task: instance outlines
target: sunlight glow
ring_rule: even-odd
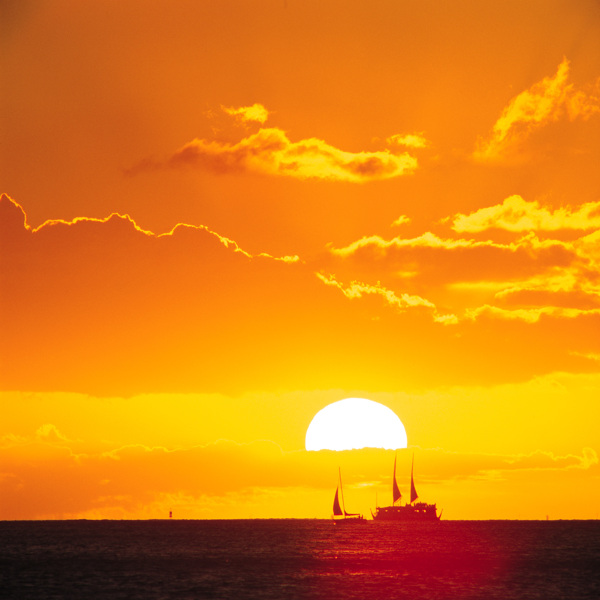
[[[332,403],[320,410],[313,418],[306,432],[305,444],[306,450],[318,450],[327,449],[336,451],[371,447],[375,448],[394,449],[407,447],[407,436],[404,426],[397,415],[389,408],[379,403],[370,400],[359,398],[349,398]]]

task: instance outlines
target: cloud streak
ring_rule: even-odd
[[[584,230],[594,226],[599,204],[589,203],[576,210],[567,209],[549,210],[534,202],[526,202],[519,196],[512,196],[500,205],[447,219],[456,233],[478,233],[503,229],[518,233],[528,232],[512,242],[439,236],[429,231],[412,238],[395,237],[386,239],[378,235],[366,236],[341,248],[329,247],[330,262],[327,266],[331,278],[329,284],[352,276],[354,284],[340,287],[348,298],[361,297],[367,289],[386,298],[389,304],[409,306],[401,298],[426,298],[433,308],[434,321],[455,324],[484,317],[535,324],[543,318],[560,319],[597,318],[600,305],[600,290],[597,272],[599,260],[596,232],[572,241],[539,238],[534,231],[574,229]],[[403,289],[403,294],[391,296],[389,290]],[[363,282],[359,286],[356,282],[357,275]],[[438,313],[437,306],[444,306],[442,313]]]
[[[314,517],[325,513],[320,499],[330,498],[332,473],[339,464],[353,466],[359,474],[346,481],[346,486],[354,491],[355,499],[361,495],[368,504],[372,503],[375,490],[388,490],[392,453],[378,450],[309,453],[305,451],[285,452],[274,442],[261,439],[243,445],[227,439],[203,445],[177,449],[133,443],[76,455],[62,439],[41,442],[33,436],[28,442],[0,447],[0,491],[3,497],[2,518],[105,518],[110,515],[117,518],[164,517],[172,507],[176,515],[191,518],[208,518],[214,508],[223,510],[234,496],[237,500],[233,518],[246,516],[253,494],[273,494],[264,511],[273,515]],[[437,486],[447,486],[456,480],[497,481],[514,477],[533,476],[547,480],[556,476],[586,478],[598,471],[598,456],[593,448],[582,448],[581,453],[557,454],[540,450],[524,454],[495,454],[451,452],[440,449],[421,449],[420,491]],[[312,499],[309,507],[293,501],[281,502],[281,496],[296,497],[300,489]],[[400,472],[408,465],[408,452],[400,456]],[[403,489],[407,483],[401,475],[398,482]]]
[[[379,283],[372,285],[357,281],[353,281],[347,285],[341,284],[332,274],[326,275],[317,272],[317,277],[326,285],[334,287],[340,290],[346,298],[353,299],[359,299],[368,296],[373,296],[382,298],[386,304],[399,310],[404,311],[408,309],[423,308],[428,309],[432,312],[434,321],[445,324],[453,324],[457,322],[456,316],[451,314],[440,315],[433,303],[421,297],[404,293],[398,295],[393,291],[384,287]]]
[[[203,225],[195,225],[183,223],[176,224],[171,230],[161,233],[157,233],[141,228],[129,214],[112,213],[104,218],[82,217],[76,217],[70,220],[56,219],[47,220],[34,229],[27,222],[27,215],[20,205],[5,194],[0,197],[0,206],[5,205],[7,212],[11,210],[8,204],[12,205],[14,213],[21,212],[24,230],[33,233],[43,232],[48,229],[62,227],[60,226],[72,227],[90,225],[103,225],[110,224],[124,227],[148,237],[158,239],[172,237],[184,231],[206,232],[217,240],[226,248],[243,255],[248,258],[257,258],[262,257],[289,263],[299,262],[300,258],[296,255],[289,255],[278,257],[265,253],[252,254],[244,250],[232,239],[223,236]]]
[[[399,146],[420,149],[430,146],[430,142],[425,138],[423,134],[419,133],[417,134],[396,134],[388,137],[386,141],[390,147]]]
[[[395,178],[413,172],[417,167],[417,160],[407,153],[395,154],[387,150],[371,152],[349,152],[338,149],[317,138],[313,138],[292,142],[283,130],[276,128],[264,128],[234,144],[198,139],[191,141],[173,155],[168,162],[171,167],[191,166],[203,168],[220,174],[244,172],[291,177],[299,179],[321,179],[356,183]]]
[[[565,58],[560,64],[555,75],[539,81],[512,99],[494,125],[488,138],[480,141],[474,155],[476,161],[491,162],[503,160],[513,151],[537,128],[565,117],[571,120],[578,118],[587,119],[600,112],[600,99],[596,91],[589,93],[583,90],[576,90],[573,84],[568,84],[569,70],[569,61]]]
[[[479,209],[469,214],[458,214],[453,219],[453,230],[460,233],[476,233],[495,228],[514,232],[537,231],[581,230],[600,229],[600,202],[591,202],[583,204],[576,209],[568,207],[563,207],[553,210],[542,206],[536,201],[527,201],[517,194],[505,199],[501,204]]]
[[[343,150],[315,137],[292,141],[283,129],[276,127],[262,127],[257,131],[236,142],[227,142],[214,139],[196,138],[186,144],[163,162],[146,158],[124,172],[129,175],[169,167],[173,168],[194,167],[222,175],[232,173],[250,173],[273,176],[281,176],[305,180],[310,179],[357,183],[390,179],[413,173],[418,167],[417,159],[405,150],[428,148],[429,143],[422,134],[393,135],[387,138],[383,150],[351,152]],[[221,107],[225,113],[244,125],[254,123],[265,124],[270,113],[263,105],[258,103],[251,106],[237,107]]]
[[[600,308],[585,310],[574,308],[570,308],[551,306],[523,309],[507,309],[494,306],[485,305],[474,309],[466,309],[466,318],[472,320],[476,320],[483,316],[508,321],[521,321],[530,324],[538,323],[544,317],[549,317],[561,319],[574,319],[585,315],[600,316]]]
[[[266,122],[269,116],[269,112],[262,104],[256,103],[250,106],[241,107],[237,108],[233,107],[222,107],[222,110],[227,114],[234,117],[238,120],[244,123],[252,122],[256,122],[263,124]]]
[[[339,248],[331,246],[317,256],[302,258],[247,251],[233,240],[200,225],[179,224],[162,234],[140,228],[130,216],[114,214],[104,219],[52,220],[32,229],[21,207],[4,195],[0,204],[3,281],[1,358],[7,366],[2,376],[4,389],[56,390],[135,394],[150,390],[183,392],[193,390],[228,393],[279,385],[292,376],[321,388],[335,387],[342,378],[356,389],[401,385],[413,375],[388,368],[389,357],[400,352],[409,363],[416,354],[444,362],[434,376],[444,382],[472,376],[468,360],[446,356],[451,337],[469,335],[474,346],[502,355],[516,352],[511,343],[497,349],[494,335],[510,321],[521,336],[534,329],[547,333],[569,319],[571,326],[553,339],[548,353],[576,364],[590,363],[572,353],[598,353],[598,340],[592,335],[599,319],[598,232],[573,241],[541,240],[533,232],[511,242],[445,236],[427,232],[410,238],[369,236]],[[513,370],[529,374],[532,363],[523,347]],[[33,359],[41,365],[33,377],[28,366]],[[392,341],[401,336],[407,340],[401,350]],[[480,340],[480,321],[489,334]],[[357,351],[351,340],[361,340]],[[547,361],[549,371],[556,363]]]

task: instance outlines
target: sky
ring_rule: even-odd
[[[207,0],[199,1],[2,0],[0,12],[0,519],[137,518],[207,518],[330,517],[340,466],[348,510],[364,512],[390,502],[394,450],[305,451],[305,433],[314,415],[328,404],[349,397],[367,398],[393,409],[405,426],[409,447],[397,451],[399,488],[407,497],[412,456],[419,499],[436,504],[447,519],[587,519],[600,517],[600,87],[600,3],[594,0],[454,0]]]

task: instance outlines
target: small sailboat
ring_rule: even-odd
[[[418,496],[414,482],[414,455],[413,453],[411,469],[411,479],[410,502],[403,505],[396,504],[401,500],[402,496],[397,484],[396,477],[396,456],[394,462],[392,492],[393,502],[391,506],[383,507],[376,507],[375,513],[371,512],[374,520],[391,521],[439,521],[441,518],[441,512],[438,516],[436,504],[429,504],[422,502],[415,502],[418,498]]]
[[[365,523],[366,521],[360,513],[348,513],[345,508],[341,475],[341,469],[339,469],[339,482],[335,493],[333,507],[333,518],[334,524],[359,523]],[[340,503],[340,496],[341,498],[341,506]],[[341,518],[335,518],[337,517],[343,517]]]

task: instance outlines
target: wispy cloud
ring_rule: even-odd
[[[394,134],[386,139],[387,144],[391,147],[400,146],[419,149],[428,147],[430,143],[424,136],[424,135],[420,133],[418,134]]]
[[[299,179],[326,179],[334,181],[359,182],[388,179],[413,172],[417,167],[417,160],[407,153],[395,154],[387,150],[368,152],[349,152],[338,149],[317,138],[311,138],[293,142],[287,136],[285,132],[277,128],[264,128],[234,144],[198,139],[191,141],[178,151],[170,158],[169,163],[172,167],[187,166],[196,166],[221,174],[237,172],[244,172],[292,177]]]
[[[410,223],[411,219],[408,216],[404,215],[400,215],[392,224],[392,226],[398,226]]]
[[[105,518],[110,515],[122,518],[164,517],[172,507],[178,516],[208,518],[214,508],[226,509],[232,495],[238,495],[237,510],[231,516],[244,517],[253,494],[271,491],[274,495],[263,509],[272,516],[275,508],[282,515],[312,516],[322,514],[321,494],[326,494],[329,500],[331,474],[340,462],[353,464],[358,473],[346,484],[357,490],[365,487],[364,498],[371,504],[374,489],[387,488],[391,455],[382,450],[312,453],[303,451],[285,452],[274,442],[262,439],[243,444],[228,440],[220,440],[204,445],[177,449],[139,444],[129,444],[78,456],[66,446],[52,446],[32,440],[29,444],[0,448],[0,462],[3,466],[0,488],[3,496],[3,518],[80,518],[84,515]],[[517,476],[535,476],[546,480],[560,476],[589,477],[598,471],[598,456],[594,449],[585,446],[579,453],[557,454],[542,450],[526,453],[503,454],[456,452],[439,449],[421,449],[422,464],[421,481],[430,486],[463,479],[474,481],[491,480],[498,481]],[[297,497],[297,488],[302,488],[314,497],[308,509],[302,502],[285,502],[282,510],[281,496]],[[164,496],[169,497],[169,502],[151,506]],[[408,461],[408,454],[399,457],[401,462]],[[52,485],[52,481],[62,481],[62,486]],[[233,471],[238,475],[233,478],[227,475]],[[197,473],[190,479],[189,472]]]
[[[574,319],[586,315],[600,316],[600,308],[588,310],[551,306],[531,308],[505,309],[495,306],[486,305],[473,309],[467,309],[465,315],[467,320],[476,320],[482,316],[509,321],[520,321],[531,324],[539,322],[542,317],[550,317],[558,319]]]
[[[301,259],[296,255],[289,255],[277,257],[264,253],[251,254],[239,246],[235,241],[220,234],[203,225],[195,225],[184,223],[178,223],[170,231],[159,233],[141,228],[129,214],[113,213],[104,218],[84,217],[76,217],[70,220],[58,219],[49,219],[34,229],[28,225],[26,213],[20,205],[4,193],[0,197],[0,207],[6,207],[6,210],[16,214],[21,213],[23,221],[23,229],[32,233],[38,233],[51,228],[84,226],[88,224],[97,225],[121,225],[126,229],[139,233],[151,238],[157,238],[172,237],[186,230],[192,231],[205,232],[217,239],[224,247],[250,258],[257,258],[262,257],[284,262],[297,262]]]
[[[434,304],[423,298],[416,296],[405,294],[396,295],[396,293],[381,286],[381,284],[371,285],[356,281],[352,281],[349,285],[344,285],[337,281],[333,275],[324,275],[317,272],[317,277],[327,285],[333,286],[339,289],[348,298],[360,298],[366,295],[377,295],[383,297],[387,303],[398,308],[417,307],[421,307],[434,308]]]
[[[158,161],[146,158],[124,172],[128,175],[165,168],[194,167],[220,174],[237,173],[252,173],[301,179],[316,179],[357,183],[389,179],[413,173],[418,165],[417,159],[407,152],[405,148],[423,148],[429,144],[420,134],[396,135],[390,136],[382,150],[353,152],[340,149],[318,138],[308,138],[297,141],[290,140],[286,132],[278,127],[263,127],[235,143],[212,139],[197,138],[186,144],[165,161]],[[226,114],[245,124],[254,123],[265,124],[270,113],[261,103],[243,107],[221,107]]]
[[[69,441],[67,437],[62,434],[54,424],[46,423],[38,428],[36,432],[36,436],[41,440],[46,441],[55,441],[64,442]]]
[[[263,125],[267,120],[270,113],[262,104],[256,103],[250,106],[238,107],[222,107],[222,110],[227,114],[234,117],[238,120],[245,123],[250,122],[257,122]]]
[[[598,284],[597,270],[600,258],[597,248],[597,232],[572,241],[540,239],[533,231],[511,242],[442,237],[426,231],[418,237],[385,239],[377,235],[365,237],[340,248],[331,247],[328,271],[336,274],[336,278],[362,278],[362,286],[374,285],[374,289],[395,289],[400,285],[407,296],[425,297],[435,306],[442,306],[452,317],[444,320],[434,310],[435,321],[453,324],[483,317],[537,324],[543,317],[555,319],[575,319],[587,316],[597,317],[600,306],[600,288]],[[547,211],[532,203],[526,203],[529,219],[536,219],[548,228],[568,224],[574,227],[586,225],[595,208],[587,205],[578,211]],[[509,207],[497,207],[499,215],[480,215],[478,211],[472,221],[467,217],[456,219],[458,231],[478,231],[508,218]],[[514,220],[519,229],[532,221],[521,222],[524,217],[518,213]],[[351,297],[352,286],[345,286],[347,297]],[[515,201],[520,208],[524,201]]]
[[[586,119],[600,112],[600,99],[596,91],[576,90],[573,84],[568,84],[569,68],[569,61],[565,58],[560,64],[554,76],[544,78],[513,98],[494,125],[490,136],[480,141],[474,153],[474,159],[481,161],[501,161],[524,140],[536,128],[565,117],[572,120],[580,117]]]
[[[378,235],[366,236],[342,248],[331,248],[330,252],[335,255],[347,257],[361,253],[365,255],[381,258],[398,250],[423,248],[456,251],[487,248],[514,252],[523,247],[535,249],[543,249],[551,246],[566,247],[562,242],[551,240],[540,240],[532,233],[514,242],[508,243],[502,243],[491,240],[483,240],[443,238],[431,232],[426,232],[414,238],[405,238],[397,237],[387,240]]]
[[[338,289],[349,299],[358,299],[367,296],[376,296],[382,298],[386,304],[401,311],[418,308],[425,308],[430,310],[433,316],[433,321],[445,324],[455,324],[458,320],[456,316],[452,314],[440,314],[433,303],[422,297],[405,293],[397,294],[392,290],[386,288],[379,283],[371,284],[357,281],[353,281],[349,284],[345,285],[338,281],[334,275],[330,274],[316,273],[317,277],[328,286],[332,286]]]
[[[517,194],[505,199],[501,204],[479,209],[469,214],[457,214],[453,219],[453,230],[461,233],[466,232],[473,233],[495,228],[514,232],[535,231],[554,231],[566,229],[579,230],[596,229],[600,227],[600,202],[588,202],[575,209],[568,207],[562,207],[554,210],[540,205],[538,201],[527,201]]]

